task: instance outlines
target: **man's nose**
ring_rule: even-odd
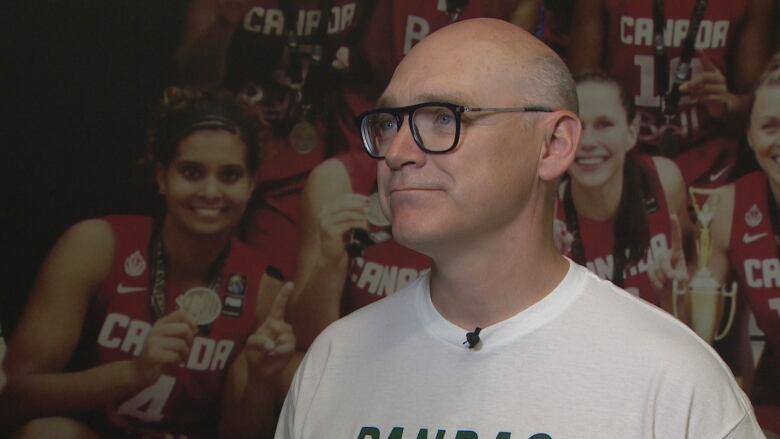
[[[408,116],[400,127],[399,131],[393,139],[385,154],[385,161],[390,169],[396,170],[406,166],[421,166],[426,161],[427,155],[417,144],[412,134],[409,117]]]

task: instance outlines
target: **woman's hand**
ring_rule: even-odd
[[[289,299],[294,289],[294,283],[286,282],[277,295],[267,318],[247,340],[245,350],[250,374],[259,373],[261,377],[268,377],[279,373],[289,361],[295,349],[295,337],[291,325],[284,320],[285,310]]]
[[[144,344],[143,350],[135,362],[137,372],[144,382],[151,383],[159,378],[163,367],[168,364],[179,364],[186,363],[193,340],[197,332],[197,325],[185,310],[180,309],[157,320],[152,327]]]

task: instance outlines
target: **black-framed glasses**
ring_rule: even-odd
[[[411,135],[421,150],[431,154],[439,154],[451,151],[458,143],[461,130],[461,121],[463,113],[472,112],[495,112],[499,113],[518,112],[551,112],[555,110],[542,106],[512,107],[469,107],[443,102],[427,102],[409,106],[394,108],[381,108],[366,112],[357,117],[356,121],[362,140],[365,149],[370,156],[376,159],[384,158],[388,149],[401,128],[405,115],[409,115]]]

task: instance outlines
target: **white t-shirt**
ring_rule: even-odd
[[[466,331],[443,318],[431,304],[428,274],[395,294],[343,318],[326,329],[310,348],[294,379],[277,428],[276,438],[361,439],[492,439],[637,438],[764,438],[756,422],[750,403],[736,383],[729,369],[706,343],[673,317],[590,273],[587,269],[572,263],[563,281],[544,299],[511,318],[482,330],[480,350],[469,350],[464,344]]]

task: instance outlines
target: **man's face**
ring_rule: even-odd
[[[537,184],[536,166],[542,138],[534,127],[535,115],[519,113],[464,113],[459,144],[453,151],[443,154],[426,154],[415,143],[406,118],[378,170],[381,204],[392,224],[394,238],[400,243],[427,254],[435,248],[449,248],[492,233],[499,233],[511,222],[516,221],[526,204],[532,186]],[[498,107],[534,104],[523,100],[517,81],[510,80],[507,66],[503,65],[491,45],[471,42],[454,50],[424,50],[411,53],[399,67],[381,100],[381,106],[396,107],[432,101],[444,101],[468,106]]]

